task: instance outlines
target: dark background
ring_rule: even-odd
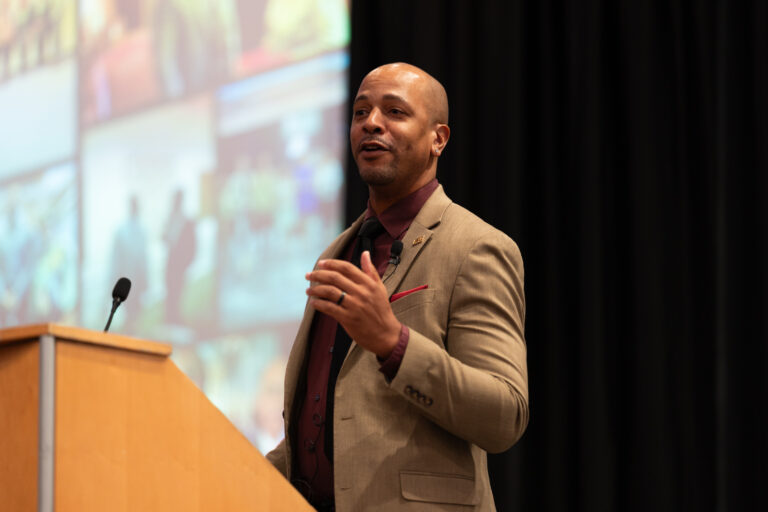
[[[350,89],[353,96],[364,74],[379,64],[403,60],[424,68],[444,84],[450,99],[452,136],[437,173],[448,195],[516,239],[525,257],[531,420],[524,438],[507,453],[490,457],[489,468],[499,511],[725,511],[768,510],[767,482],[768,298],[768,208],[763,200],[768,182],[768,1],[559,1],[360,0],[353,2]],[[364,208],[367,193],[349,159],[346,219],[354,219]]]

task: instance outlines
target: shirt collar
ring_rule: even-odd
[[[437,178],[433,178],[430,182],[403,198],[394,203],[378,216],[380,222],[392,239],[399,239],[404,235],[408,228],[427,200],[437,188],[439,184]],[[376,216],[375,212],[372,207],[369,199],[367,209],[364,219]]]

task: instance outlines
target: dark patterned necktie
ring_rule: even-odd
[[[369,251],[371,255],[371,259],[373,262],[373,253],[374,241],[378,236],[384,232],[384,228],[377,218],[372,217],[363,222],[358,232],[358,237],[351,261],[355,265],[359,268],[361,267],[361,256],[364,251]]]

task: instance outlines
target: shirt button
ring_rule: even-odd
[[[308,452],[314,452],[315,448],[315,441],[311,439],[306,439],[304,445]]]
[[[321,401],[320,400],[320,395],[318,394],[317,393],[314,397],[314,401],[317,402]]]

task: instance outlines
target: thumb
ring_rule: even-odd
[[[378,272],[376,268],[373,264],[371,260],[371,256],[369,251],[364,251],[361,256],[361,268],[365,274],[375,280],[379,280],[380,278]]]

